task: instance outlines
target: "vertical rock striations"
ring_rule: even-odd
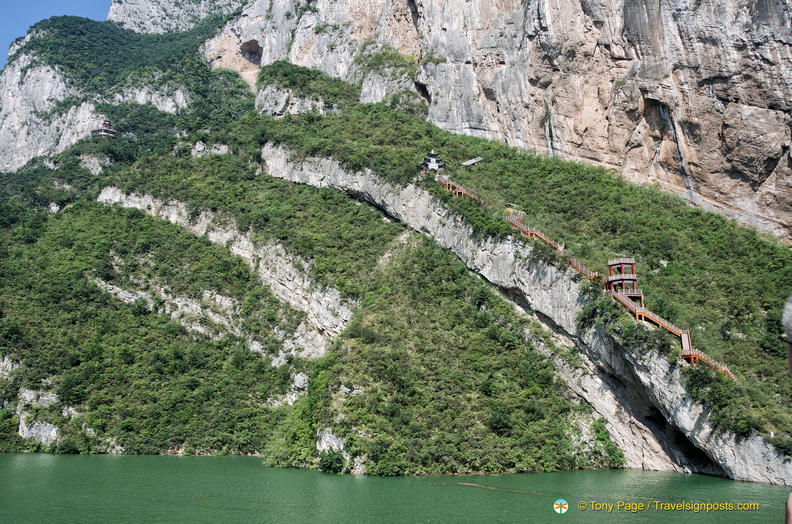
[[[125,28],[144,33],[160,33],[186,31],[195,25],[202,19],[210,15],[227,14],[235,10],[243,4],[245,0],[113,0],[106,20],[116,22]]]
[[[256,61],[263,66],[283,58],[299,65],[318,68],[333,76],[363,84],[363,101],[376,102],[408,86],[429,103],[429,120],[443,129],[502,141],[518,146],[612,167],[631,180],[657,184],[705,208],[716,210],[792,241],[792,12],[789,2],[736,0],[714,3],[673,0],[638,1],[584,0],[562,3],[509,0],[463,2],[411,0],[403,4],[387,0],[363,4],[359,0],[321,1],[304,6],[292,0],[259,0],[246,5],[242,15],[206,44],[206,56],[214,65],[238,69],[251,61],[244,59],[246,45],[256,44]],[[387,48],[421,60],[415,76],[407,79],[364,68],[369,52]]]

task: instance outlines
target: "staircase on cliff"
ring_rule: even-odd
[[[529,239],[537,237],[555,249],[555,253],[574,269],[590,280],[599,279],[608,295],[621,304],[639,321],[649,322],[670,332],[681,339],[682,359],[692,366],[698,366],[699,362],[703,362],[736,381],[736,377],[727,366],[718,362],[692,346],[690,331],[678,327],[644,307],[644,292],[637,288],[637,277],[634,258],[619,258],[608,261],[609,275],[601,279],[598,273],[587,269],[578,259],[563,257],[564,244],[556,242],[537,229],[525,225],[522,220],[522,214],[511,209],[512,214],[505,216],[505,220]],[[453,193],[456,198],[466,196],[484,204],[484,202],[475,190],[466,187],[454,181],[450,177],[441,173],[446,166],[433,150],[425,158],[421,164],[422,172],[435,171],[435,179],[444,189]]]

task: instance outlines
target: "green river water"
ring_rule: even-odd
[[[77,522],[81,523],[156,522],[374,523],[627,522],[714,522],[719,523],[782,522],[788,488],[683,474],[637,471],[586,471],[490,476],[482,475],[385,478],[325,474],[313,471],[265,468],[256,457],[196,457],[0,454],[0,522],[19,523]],[[690,503],[735,504],[734,510],[704,512],[664,509],[654,503]],[[554,502],[563,497],[570,505],[565,514],[554,513]],[[644,504],[645,509],[635,513],[616,506],[620,503]],[[737,511],[737,503],[757,503],[758,509]],[[610,513],[605,505],[592,509],[592,502],[614,505]],[[586,510],[577,508],[584,501]]]

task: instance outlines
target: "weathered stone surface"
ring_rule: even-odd
[[[0,361],[0,378],[9,378],[11,373],[21,365],[20,363],[16,362],[9,358],[4,355]]]
[[[62,110],[57,110],[56,105],[69,97],[83,98],[83,93],[68,83],[65,75],[58,68],[46,65],[34,65],[34,57],[23,53],[7,65],[0,75],[0,171],[14,171],[36,156],[57,154],[90,135],[92,130],[100,127],[105,116],[96,110],[95,101],[104,101],[105,94],[96,93],[89,96],[89,100]],[[173,112],[186,107],[190,101],[185,89],[170,87],[155,89],[148,87],[137,87],[106,96],[108,102],[115,104],[131,101],[155,105],[161,111]]]
[[[124,27],[138,32],[151,33],[180,32],[188,30],[204,18],[211,15],[224,14],[229,13],[243,4],[243,0],[113,0],[107,19],[118,23]]]
[[[212,242],[227,246],[231,252],[244,258],[277,298],[289,303],[294,308],[307,314],[307,325],[297,330],[297,337],[292,339],[293,346],[288,346],[285,341],[284,348],[300,348],[298,355],[307,358],[314,358],[324,355],[330,339],[340,334],[352,316],[355,305],[342,298],[338,290],[319,285],[302,270],[308,263],[293,255],[289,255],[280,244],[255,245],[247,234],[239,233],[232,221],[218,217],[206,210],[191,220],[185,204],[180,202],[163,202],[146,195],[124,194],[119,188],[107,187],[99,194],[98,201],[109,204],[118,204],[124,207],[140,209],[148,214],[180,225],[194,234],[205,236]]]
[[[90,134],[90,130],[97,126],[97,117],[92,103],[84,103],[59,114],[51,114],[56,103],[77,92],[68,86],[62,73],[54,67],[42,65],[38,66],[32,65],[33,57],[24,54],[5,67],[0,77],[0,171],[14,171],[33,157],[50,152],[60,152],[77,140]]]
[[[243,15],[206,44],[206,56],[217,65],[235,68],[226,54],[212,52],[226,42],[233,55],[242,57],[241,45],[254,39],[261,45],[261,65],[283,58],[349,81],[363,81],[365,102],[376,102],[411,85],[429,102],[429,120],[446,130],[504,141],[509,144],[614,168],[630,180],[655,183],[707,209],[715,210],[792,240],[792,8],[788,2],[736,0],[714,3],[659,0],[654,2],[594,0],[561,3],[512,0],[458,2],[415,0],[403,3],[382,0],[361,5],[360,0],[317,1],[315,11],[300,12],[292,0],[260,0],[246,5]],[[387,46],[423,61],[415,79],[393,78],[373,70],[360,77],[357,62],[365,45],[377,47]]]
[[[18,433],[22,438],[31,439],[42,443],[48,446],[60,440],[60,429],[55,425],[45,422],[27,420],[31,416],[26,412],[20,413],[20,420]]]
[[[278,88],[272,85],[268,85],[258,91],[255,101],[255,106],[259,113],[270,116],[278,116],[286,114],[298,114],[313,111],[322,114],[329,112],[336,112],[339,110],[333,105],[328,105],[323,99],[311,99],[295,96],[291,90]]]
[[[553,360],[572,389],[588,402],[598,414],[607,418],[607,426],[614,440],[624,452],[630,467],[713,473],[724,472],[733,479],[792,484],[792,463],[785,462],[781,454],[760,437],[740,440],[731,433],[713,430],[708,410],[692,400],[681,385],[679,369],[656,354],[634,355],[616,340],[599,330],[579,332],[576,319],[584,303],[571,269],[558,269],[531,258],[531,246],[516,240],[475,239],[472,229],[428,193],[412,185],[402,188],[393,187],[371,172],[348,172],[333,160],[311,158],[299,163],[291,161],[287,150],[266,144],[262,152],[271,176],[320,187],[332,187],[354,194],[416,230],[432,236],[438,244],[451,250],[472,270],[503,290],[521,306],[531,312],[559,337],[573,343],[579,350],[585,368],[573,368],[555,356]],[[703,452],[698,456],[685,452],[680,443],[687,440]],[[537,347],[552,356],[542,342],[536,340]]]

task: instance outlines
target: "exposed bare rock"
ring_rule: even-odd
[[[79,90],[69,84],[65,75],[56,67],[35,64],[35,57],[23,53],[5,67],[0,75],[0,171],[14,171],[36,156],[57,154],[90,135],[92,130],[100,126],[106,116],[96,111],[95,102],[104,100],[100,94],[92,94],[86,101],[60,109],[57,104],[71,97],[82,100],[86,98]],[[189,97],[183,89],[165,86],[160,89],[141,87],[126,89],[109,97],[111,103],[117,104],[129,101],[151,104],[161,110],[173,113],[189,104]]]
[[[476,239],[471,228],[428,193],[412,185],[401,188],[392,186],[370,171],[349,172],[334,160],[311,158],[298,162],[291,161],[287,150],[277,146],[265,145],[262,152],[271,176],[320,187],[332,187],[354,194],[416,230],[432,236],[438,244],[451,250],[471,269],[502,290],[519,305],[533,314],[557,336],[577,346],[584,367],[574,369],[556,357],[554,361],[571,388],[589,403],[597,413],[608,419],[607,427],[616,443],[624,451],[629,467],[713,473],[724,472],[733,479],[792,484],[792,463],[784,461],[783,455],[760,437],[741,439],[730,433],[713,429],[708,409],[690,398],[681,384],[679,366],[684,363],[670,364],[658,354],[636,355],[601,330],[579,331],[576,319],[585,302],[570,269],[560,269],[533,258],[531,246],[516,240]],[[685,441],[701,451],[692,453],[684,447]]]
[[[252,86],[259,65],[267,65],[279,60],[287,60],[298,65],[320,69],[332,76],[352,82],[363,81],[363,99],[367,102],[381,101],[385,97],[412,87],[412,79],[405,79],[402,74],[384,74],[380,71],[361,71],[360,53],[373,54],[385,48],[395,50],[405,55],[417,57],[420,53],[416,26],[410,4],[388,0],[348,0],[341,2],[318,0],[308,9],[293,0],[255,0],[245,6],[241,17],[230,22],[220,33],[205,44],[203,53],[213,66],[236,70]]]
[[[292,307],[307,314],[307,326],[296,332],[302,334],[304,349],[299,355],[305,358],[315,358],[325,354],[329,340],[340,334],[352,316],[355,305],[342,297],[338,290],[319,285],[301,268],[309,266],[307,262],[288,254],[280,244],[255,245],[248,235],[237,232],[234,222],[206,211],[191,219],[186,204],[179,202],[161,202],[148,195],[126,195],[119,188],[107,187],[99,194],[98,201],[109,204],[118,204],[124,207],[140,209],[148,214],[180,225],[195,234],[205,236],[212,242],[227,246],[230,251],[246,260],[262,281],[278,299],[288,302]]]
[[[225,14],[229,13],[243,4],[243,0],[113,0],[107,19],[118,23],[124,27],[138,32],[149,33],[159,33],[185,31],[191,28],[202,19],[210,15]]]
[[[271,116],[278,116],[286,114],[298,114],[311,111],[315,111],[320,114],[328,112],[335,112],[339,110],[333,105],[326,104],[324,100],[320,99],[311,99],[295,96],[291,90],[278,88],[272,85],[268,85],[258,91],[255,101],[255,106],[259,113]]]
[[[101,123],[92,103],[84,103],[53,114],[57,102],[76,94],[75,90],[67,86],[64,76],[57,68],[44,65],[33,65],[33,57],[24,54],[5,67],[0,77],[0,171],[14,171],[33,157],[47,153],[63,151],[79,139],[89,135],[91,130],[97,126],[97,120]]]
[[[39,421],[32,421],[28,419],[32,416],[26,412],[21,412],[18,433],[22,438],[31,439],[42,443],[47,446],[52,445],[60,440],[60,430],[57,426],[50,423]]]
[[[268,404],[272,407],[276,408],[283,405],[293,405],[296,400],[307,393],[309,378],[306,374],[300,372],[293,376],[292,383],[288,391],[283,395],[269,399]]]
[[[102,173],[105,166],[111,164],[111,159],[106,156],[84,155],[80,157],[80,165],[94,175],[98,175]]]
[[[206,55],[215,65],[236,68],[234,60],[244,60],[243,45],[255,40],[260,49],[261,66],[283,58],[348,81],[363,81],[363,101],[372,102],[411,87],[430,103],[428,119],[443,129],[507,142],[513,145],[611,167],[630,180],[657,184],[705,208],[715,210],[774,233],[792,242],[792,10],[788,2],[736,0],[715,3],[660,0],[655,2],[594,0],[560,3],[511,0],[457,2],[414,0],[404,3],[382,0],[363,4],[360,0],[317,1],[314,10],[304,10],[291,0],[259,0],[246,5],[242,15],[206,44]],[[372,46],[375,51],[386,46],[422,61],[415,79],[391,78],[380,71],[360,72],[359,62]]]
[[[9,358],[4,355],[0,361],[0,378],[9,378],[11,373],[21,365],[20,363],[16,362]]]
[[[208,155],[228,154],[229,150],[228,145],[224,144],[215,144],[208,148],[202,141],[197,141],[194,145],[191,150],[191,156],[196,157],[200,157]]]
[[[134,88],[128,88],[119,93],[115,93],[113,103],[118,104],[125,102],[135,102],[139,104],[149,104],[164,112],[175,113],[179,110],[187,108],[190,103],[190,99],[189,95],[183,87],[163,87],[159,89],[153,89],[147,86],[139,86]]]
[[[28,410],[35,407],[47,407],[58,402],[58,397],[53,393],[45,391],[39,391],[22,388],[19,391],[16,411],[19,416],[19,424],[18,433],[21,437],[34,440],[42,443],[48,446],[60,440],[60,429],[55,425],[42,421],[33,420],[33,417]]]

